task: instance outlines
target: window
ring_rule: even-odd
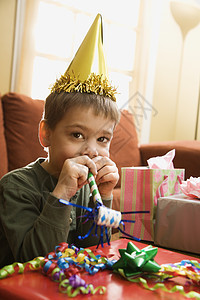
[[[114,86],[118,87],[118,92],[117,101],[120,108],[125,107],[131,94],[131,87],[135,78],[135,61],[138,37],[140,29],[139,24],[139,17],[141,13],[141,0],[108,1],[102,0],[98,5],[96,1],[90,0],[30,0],[26,2],[24,18],[21,58],[15,81],[15,91],[28,95],[34,98],[45,99],[49,93],[49,86],[64,73],[91,25],[98,12],[101,13],[103,18],[103,23],[104,45],[107,61],[110,80]]]

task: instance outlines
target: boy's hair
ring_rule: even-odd
[[[117,106],[116,102],[112,101],[109,97],[105,97],[97,94],[91,93],[87,93],[73,92],[70,93],[64,92],[59,93],[55,92],[49,95],[46,99],[45,103],[45,107],[43,117],[50,129],[54,129],[59,121],[63,118],[64,115],[70,108],[75,107],[93,108],[94,114],[97,115],[102,115],[109,118],[117,124],[119,122],[120,114],[119,110]]]

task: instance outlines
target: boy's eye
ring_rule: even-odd
[[[106,137],[100,137],[99,136],[98,141],[104,143],[109,142],[109,139]]]
[[[74,137],[78,139],[83,138],[83,135],[81,133],[77,132],[76,132],[72,134]]]

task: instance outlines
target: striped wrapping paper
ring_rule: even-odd
[[[181,193],[180,186],[180,181],[184,179],[184,169],[151,169],[143,167],[126,167],[121,169],[121,187],[120,212],[133,211],[149,210],[151,212],[148,214],[131,214],[126,216],[126,219],[133,220],[137,221],[134,223],[129,223],[125,224],[125,232],[142,240],[150,241],[154,241],[154,226],[156,215],[157,198]]]

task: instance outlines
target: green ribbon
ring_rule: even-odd
[[[145,289],[152,291],[155,291],[160,288],[161,289],[166,292],[172,293],[177,292],[178,292],[187,298],[194,298],[200,300],[200,294],[194,291],[191,291],[187,293],[184,291],[184,287],[179,285],[176,285],[174,286],[170,289],[167,288],[164,283],[156,283],[153,287],[149,287],[147,282],[145,278],[140,277],[138,278],[132,279],[128,278],[129,281],[137,283],[141,283]],[[121,275],[123,276],[122,272]]]
[[[69,286],[69,281],[68,279],[64,279],[59,285],[59,291],[68,295],[68,297],[75,297],[80,294],[90,294],[95,295],[93,294],[99,293],[100,295],[105,294],[106,290],[107,289],[103,286],[99,286],[95,288],[94,287],[92,284],[90,284],[86,287],[80,286],[82,287],[77,287],[75,290],[70,284]]]
[[[120,252],[121,258],[111,267],[116,271],[123,270],[124,273],[126,277],[132,277],[139,276],[142,274],[148,272],[155,273],[159,271],[161,267],[154,261],[154,257],[156,256],[158,249],[154,248],[150,245],[146,247],[141,250],[136,247],[132,242],[128,242],[127,247],[127,249],[119,249],[119,254]]]
[[[26,266],[28,265],[29,269],[34,270],[36,270],[40,268],[44,259],[43,257],[37,257],[32,260],[25,263],[22,263],[16,262],[10,265],[8,265],[0,269],[0,279],[3,279],[10,275],[14,274],[12,273],[17,273],[17,268],[15,267],[18,267],[18,273],[21,274],[23,273]]]
[[[195,298],[200,300],[200,294],[194,291],[191,291],[187,293],[184,291],[184,287],[180,285],[176,285],[169,289],[162,283],[156,283],[153,287],[149,287],[146,279],[140,276],[151,274],[152,278],[161,268],[154,260],[154,258],[157,253],[158,248],[154,248],[150,245],[140,250],[132,243],[130,241],[127,245],[127,249],[119,249],[119,254],[120,252],[121,258],[111,267],[122,276],[131,282],[143,284],[142,285],[144,288],[151,291],[155,291],[158,289],[162,289],[163,291],[171,293],[178,292],[183,295],[187,298]],[[163,274],[163,278],[160,274],[160,278],[164,279],[166,275],[169,279],[170,276],[167,274]],[[162,273],[162,269],[160,272]]]

